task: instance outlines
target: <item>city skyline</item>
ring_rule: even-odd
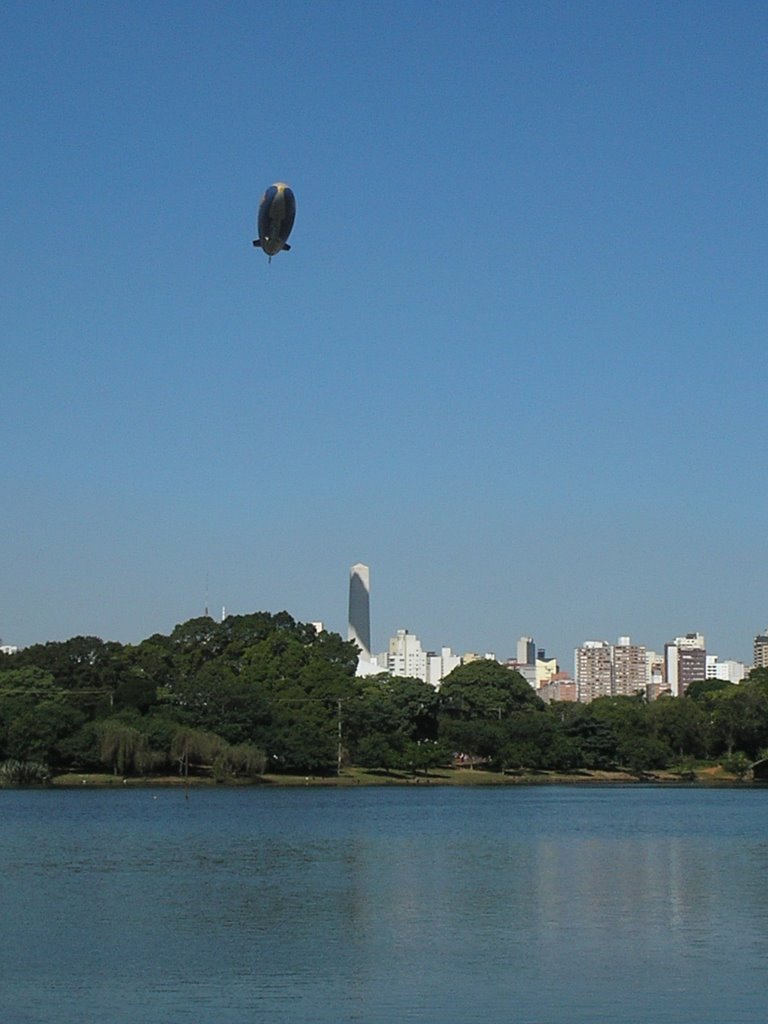
[[[271,23],[267,54],[262,10],[251,3],[31,4],[10,0],[0,10],[6,58],[0,87],[7,131],[0,156],[3,214],[0,419],[5,481],[1,506],[0,636],[19,646],[85,634],[132,643],[200,613],[209,576],[210,608],[281,610],[346,634],[346,568],[361,556],[375,570],[372,647],[381,650],[400,627],[416,630],[429,648],[478,649],[511,656],[517,636],[530,634],[564,662],[583,639],[633,635],[658,648],[670,637],[701,630],[714,650],[748,662],[753,635],[768,622],[768,586],[762,564],[766,494],[763,366],[767,320],[768,232],[763,140],[768,119],[767,9],[764,5],[479,3],[473,18],[461,2],[309,5],[287,0]],[[259,199],[275,180],[289,183],[298,203],[290,250],[268,263],[252,245]]]
[[[431,682],[443,677],[443,663],[455,667],[459,660],[445,640],[437,647],[423,646],[419,634],[406,627],[397,628],[388,638],[388,647],[374,650],[371,644],[371,573],[368,564],[356,563],[350,567],[347,638],[356,643],[361,655],[360,673],[368,675],[378,668],[386,668],[395,674],[409,674],[403,667],[408,664],[419,667],[413,674]],[[579,663],[603,659],[602,667],[598,664],[594,681],[588,684],[594,695],[607,691],[624,695],[635,692],[639,672],[646,676],[646,654],[655,656],[654,648],[644,643],[632,643],[629,633],[619,635],[616,645],[604,639],[584,638],[573,648],[574,668],[573,679],[579,678]],[[683,690],[691,678],[704,678],[706,674],[705,638],[702,633],[692,633],[666,639],[659,649],[664,651],[665,673],[675,694]],[[515,661],[520,665],[531,665],[549,660],[570,673],[563,658],[536,641],[534,636],[522,634],[515,640],[515,657],[486,648],[482,652],[471,646],[455,653],[461,657],[492,657],[501,662]],[[690,676],[692,665],[683,674],[683,683],[678,687],[677,666],[671,667],[669,650],[703,651],[704,663],[694,662],[699,675]],[[757,634],[753,636],[753,661],[749,662],[708,652],[715,661],[741,661],[747,668],[753,663],[758,666],[768,659],[768,636]],[[429,668],[430,656],[436,663]]]
[[[385,641],[371,642],[371,636],[380,634],[372,629],[370,567],[363,563],[356,563],[349,568],[347,591],[347,608],[346,625],[339,624],[337,615],[301,617],[288,608],[283,609],[260,607],[233,609],[221,604],[221,618],[230,615],[245,615],[260,611],[272,613],[285,610],[299,621],[314,622],[356,643],[364,658],[373,661],[386,652],[393,638],[404,632],[417,637],[421,643],[423,635],[417,624],[404,625],[401,619],[395,618],[397,625],[388,633]],[[424,652],[437,653],[447,648],[461,655],[470,653],[482,656],[491,655],[501,662],[520,660],[521,645],[545,653],[548,659],[556,659],[561,668],[571,673],[575,653],[586,644],[611,646],[614,642],[628,641],[635,633],[621,632],[610,639],[605,631],[584,636],[564,651],[555,643],[525,633],[512,631],[501,646],[453,643],[449,636],[434,643],[429,640],[423,643]],[[65,636],[43,637],[26,642],[20,641],[0,629],[0,645],[17,648],[33,644],[67,640],[76,635],[99,635],[102,640],[117,640],[122,643],[136,643],[156,632],[171,628],[179,623],[198,616],[209,616],[207,591],[205,605],[184,618],[175,618],[170,625],[153,628],[145,635],[127,640],[118,636],[102,636],[91,630]],[[740,646],[749,650],[749,656],[740,657],[730,650],[715,650],[711,643],[709,650],[721,660],[741,661],[747,666],[768,663],[768,627],[755,629]],[[661,642],[649,643],[642,638],[637,642],[650,651],[664,651],[665,647],[674,641],[675,631],[668,631],[668,635]],[[702,636],[689,631],[688,636]]]

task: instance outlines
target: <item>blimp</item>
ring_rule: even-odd
[[[266,189],[259,206],[257,224],[258,238],[253,241],[254,246],[262,249],[268,256],[271,262],[272,256],[283,250],[287,251],[291,248],[287,241],[294,223],[296,211],[296,203],[293,191],[286,183],[278,182]]]

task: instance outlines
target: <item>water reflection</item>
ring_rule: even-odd
[[[764,886],[768,856],[768,794],[740,791],[719,792],[558,790],[301,792],[240,791],[194,794],[187,805],[176,794],[2,794],[6,827],[0,836],[5,873],[0,880],[4,922],[15,938],[0,954],[0,1019],[26,1021],[110,1019],[111,1024],[136,1024],[139,1020],[241,1022],[268,1019],[275,1024],[412,1021],[428,1024],[475,1017],[531,1024],[594,1024],[619,1018],[627,1024],[762,1023],[768,947],[768,899]]]

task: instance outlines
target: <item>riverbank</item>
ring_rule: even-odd
[[[650,773],[641,777],[620,771],[583,771],[571,773],[500,773],[477,768],[446,768],[418,774],[347,768],[337,776],[307,776],[268,774],[252,779],[235,779],[219,782],[208,776],[196,776],[186,779],[177,775],[126,777],[97,773],[68,773],[52,777],[51,785],[57,788],[79,788],[85,786],[104,788],[139,787],[177,787],[256,786],[285,787],[308,786],[338,788],[365,786],[473,786],[574,785],[590,786],[612,784],[706,785],[710,786],[751,785],[751,780],[742,781],[718,765],[694,770],[684,777],[677,773],[667,772]]]

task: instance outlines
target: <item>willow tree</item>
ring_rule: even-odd
[[[171,743],[171,757],[179,764],[179,774],[188,777],[191,765],[199,767],[210,765],[216,757],[226,746],[225,741],[215,734],[192,728],[182,726],[174,733]]]
[[[136,728],[116,719],[108,719],[100,722],[97,728],[100,744],[100,758],[105,765],[111,766],[114,774],[127,774],[133,771],[140,773],[145,771],[151,761],[147,738]]]

